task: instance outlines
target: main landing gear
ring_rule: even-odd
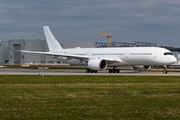
[[[120,73],[120,70],[119,69],[115,69],[115,67],[112,68],[114,69],[109,69],[108,72],[111,73]],[[86,73],[97,73],[98,71],[97,70],[87,69],[86,68]]]
[[[115,69],[115,67],[112,68],[114,69],[109,69],[109,71],[108,69],[109,73],[119,73],[121,71],[119,69]]]
[[[86,68],[86,73],[97,73],[97,70],[87,69]]]

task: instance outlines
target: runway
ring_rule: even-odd
[[[144,71],[128,70],[120,70],[120,73],[108,73],[108,70],[102,71],[98,71],[98,73],[86,73],[85,70],[73,69],[35,69],[19,68],[0,68],[0,75],[37,75],[41,74],[46,75],[121,75],[130,76],[128,75],[135,76],[180,76],[180,74],[179,69],[176,73],[176,71],[168,71],[168,73],[167,74],[163,74],[162,71]]]

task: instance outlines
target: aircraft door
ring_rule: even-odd
[[[154,50],[153,54],[153,58],[157,58],[157,50]]]
[[[89,50],[87,53],[88,56],[91,56],[91,52]]]
[[[127,50],[125,54],[125,57],[128,58],[129,58],[129,50]]]

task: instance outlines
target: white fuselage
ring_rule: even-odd
[[[168,50],[163,48],[157,47],[128,47],[124,48],[83,48],[67,49],[63,49],[63,50],[59,52],[63,54],[82,55],[90,57],[87,59],[99,59],[108,58],[120,60],[122,62],[109,62],[108,65],[109,66],[131,65],[170,65],[176,62],[177,61],[174,55],[164,55],[164,53],[172,53]],[[80,65],[87,65],[87,61],[80,60],[68,58],[66,57],[59,57],[55,59],[58,59],[64,61],[71,64]]]

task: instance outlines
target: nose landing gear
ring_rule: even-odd
[[[167,66],[165,64],[164,68],[166,69],[163,70],[163,74],[167,74]]]
[[[162,73],[167,74],[167,71],[165,70],[162,71],[164,72]]]

